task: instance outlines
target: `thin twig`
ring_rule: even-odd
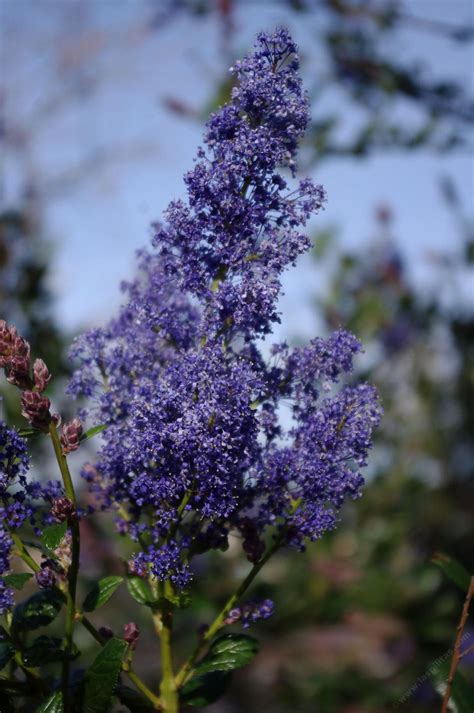
[[[472,576],[463,607],[460,620],[457,627],[457,631],[452,659],[446,687],[444,694],[441,713],[447,713],[452,690],[453,683],[461,656],[461,645],[463,636],[464,628],[468,619],[470,603],[474,593],[474,576]]]

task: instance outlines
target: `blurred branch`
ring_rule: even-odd
[[[465,600],[461,616],[460,621],[457,627],[457,633],[455,642],[453,655],[442,705],[441,713],[448,713],[449,702],[450,700],[452,688],[455,676],[461,657],[461,645],[465,626],[468,618],[470,605],[472,597],[474,594],[474,576],[472,576],[467,594]]]

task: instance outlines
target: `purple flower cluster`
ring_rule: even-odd
[[[239,620],[242,624],[243,628],[248,628],[255,622],[269,618],[274,612],[274,605],[273,601],[269,599],[263,600],[254,600],[246,602],[240,606],[235,608],[230,611],[228,616],[224,622],[226,625],[235,623]]]
[[[29,466],[26,444],[16,431],[8,428],[4,422],[0,420],[0,494],[2,505],[0,509],[0,575],[7,573],[10,569],[10,555],[13,543],[8,528],[14,529],[22,524],[28,513],[19,501],[9,502],[9,497],[6,489],[19,478],[24,478]],[[13,606],[13,594],[11,589],[5,584],[0,576],[0,611],[2,615]]]
[[[240,534],[247,557],[255,563],[263,556],[268,528],[277,529],[281,543],[300,548],[333,526],[345,498],[359,495],[372,432],[381,416],[376,393],[369,385],[343,386],[340,382],[361,346],[353,336],[340,330],[327,340],[317,339],[304,348],[290,350],[285,344],[275,345],[268,360],[261,342],[279,318],[277,308],[282,272],[311,246],[301,228],[325,203],[324,189],[308,179],[295,183],[297,145],[308,123],[308,103],[299,78],[297,50],[286,30],[280,28],[273,35],[260,34],[254,52],[231,69],[236,79],[231,102],[211,117],[194,167],[185,177],[187,200],[171,202],[162,225],[155,225],[154,252],[140,253],[138,278],[124,287],[128,299],[117,318],[103,329],[95,329],[76,340],[72,355],[81,361],[68,390],[96,400],[95,417],[107,426],[97,463],[83,471],[92,489],[99,493],[102,508],[120,502],[127,515],[118,521],[119,531],[146,545],[130,565],[135,573],[153,572],[159,580],[170,580],[178,588],[186,587],[191,576],[191,558],[210,549],[226,549],[229,532]]]
[[[0,578],[0,615],[13,606],[13,593],[4,583],[1,576],[10,570],[10,556],[12,545],[11,532],[20,528],[26,523],[36,526],[48,519],[48,513],[49,504],[56,498],[62,494],[62,485],[57,481],[50,481],[44,484],[28,480],[29,458],[27,452],[27,444],[17,431],[8,427],[0,420]],[[43,506],[46,501],[48,505],[45,511]]]

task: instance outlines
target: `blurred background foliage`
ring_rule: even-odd
[[[343,324],[354,331],[366,346],[359,374],[378,385],[386,413],[375,447],[364,497],[346,509],[338,530],[310,548],[303,557],[282,556],[269,564],[254,593],[276,599],[275,617],[256,628],[264,644],[255,665],[237,674],[226,698],[212,709],[219,713],[384,713],[395,709],[415,713],[437,710],[441,702],[426,671],[451,648],[463,597],[431,561],[437,552],[447,553],[473,571],[474,517],[474,308],[471,287],[474,255],[472,207],[463,205],[452,177],[441,179],[440,198],[452,214],[452,233],[446,236],[447,251],[426,254],[427,283],[418,283],[400,247],[417,235],[397,235],[397,204],[375,206],[374,234],[349,251],[338,238],[341,226],[327,225],[315,234],[313,283],[314,305],[323,333]],[[410,3],[387,0],[282,0],[297,21],[313,26],[316,50],[325,55],[327,72],[315,71],[310,93],[316,111],[302,158],[307,167],[346,155],[356,159],[395,150],[404,152],[408,171],[413,151],[470,151],[474,102],[463,82],[434,66],[422,66],[398,53],[394,41],[400,28],[410,28],[415,44],[418,33],[431,33],[457,45],[473,43],[473,28],[453,17],[449,23],[432,18],[428,1],[423,16],[411,11]],[[144,147],[123,143],[116,152],[98,151],[47,182],[42,180],[41,165],[32,161],[31,144],[39,114],[20,124],[7,112],[2,123],[3,148],[22,156],[17,205],[3,201],[0,213],[0,316],[15,323],[58,377],[67,373],[65,348],[71,337],[58,322],[47,272],[52,249],[42,209],[51,192],[68,192],[105,163],[124,160]],[[157,33],[184,14],[192,18],[213,17],[220,28],[222,72],[206,104],[197,110],[178,95],[164,99],[169,112],[200,123],[210,110],[227,99],[231,88],[224,71],[229,62],[229,40],[238,30],[233,20],[236,6],[252,9],[253,3],[234,0],[159,0],[138,5],[137,24],[145,33]],[[96,91],[93,74],[86,70],[94,41],[70,54],[61,78],[40,106],[40,119],[45,122],[83,94]],[[212,615],[211,601],[222,601],[245,564],[235,546],[222,558],[216,555],[201,563],[196,598],[200,624]],[[114,546],[108,543],[97,523],[85,522],[84,567],[92,577],[102,569],[122,572]],[[155,644],[148,634],[145,620],[138,655],[153,681]],[[178,630],[184,649],[196,635],[195,611],[184,610]],[[124,593],[110,603],[119,626],[135,616]],[[11,389],[2,383],[3,411],[13,423],[19,418]],[[461,668],[473,683],[474,658],[467,655]],[[302,333],[296,314],[292,322],[292,338]],[[327,95],[344,97],[328,111]],[[312,56],[302,47],[303,62]],[[472,621],[466,633],[474,638]]]

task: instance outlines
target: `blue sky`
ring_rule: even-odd
[[[134,251],[148,241],[150,221],[157,219],[172,198],[183,195],[182,173],[190,167],[201,137],[202,123],[168,112],[162,100],[167,97],[179,98],[199,110],[207,103],[227,61],[249,49],[256,31],[283,23],[290,27],[305,56],[303,75],[325,73],[322,50],[315,45],[313,28],[302,15],[291,14],[279,3],[241,3],[235,17],[235,33],[225,48],[217,20],[178,17],[149,37],[140,25],[147,2],[135,0],[84,2],[52,0],[3,0],[0,10],[3,22],[1,53],[7,119],[31,132],[20,151],[4,153],[2,184],[4,203],[14,204],[23,185],[26,170],[45,193],[41,202],[44,230],[54,246],[51,282],[57,301],[58,318],[71,330],[104,322],[120,301],[118,283],[134,273]],[[329,199],[326,211],[317,220],[318,228],[328,224],[341,225],[341,240],[350,245],[364,244],[373,232],[373,208],[382,201],[394,205],[397,231],[415,275],[420,279],[427,250],[453,248],[453,221],[439,198],[438,178],[442,174],[452,175],[468,208],[473,209],[473,157],[459,152],[448,155],[390,153],[359,161],[348,159],[323,162],[314,177],[327,188]],[[416,58],[432,64],[440,75],[452,73],[474,90],[472,49],[456,49],[428,34],[406,32],[396,38],[392,49],[405,59]],[[285,279],[286,296],[281,304],[287,323],[286,331],[311,333],[315,322],[309,300],[319,278],[312,265],[305,261]],[[473,3],[462,0],[411,0],[410,12],[461,22],[472,17]],[[90,59],[74,74],[71,96],[55,92],[77,56],[73,53],[85,53]],[[89,158],[105,152],[108,158],[87,170]],[[46,97],[51,102],[41,121],[34,119]],[[344,100],[336,94],[330,99],[337,107]],[[77,166],[84,166],[82,179],[74,175]],[[81,92],[81,82],[95,90]]]

